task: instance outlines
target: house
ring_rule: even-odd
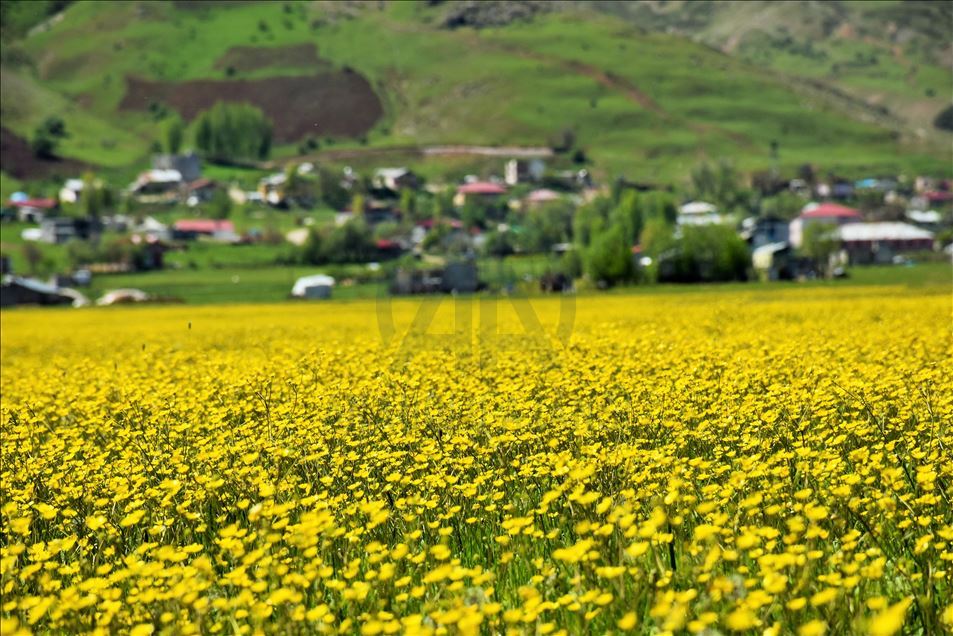
[[[427,270],[410,270],[403,268],[397,270],[391,284],[390,292],[395,295],[435,293],[471,293],[480,289],[481,285],[479,281],[475,262],[471,260],[448,263],[442,268],[438,268]]]
[[[843,181],[835,181],[830,188],[830,196],[835,199],[844,200],[853,197],[854,193],[854,185],[849,182]]]
[[[142,290],[130,288],[122,288],[108,291],[95,301],[97,306],[107,306],[123,304],[132,304],[146,302],[153,300],[151,296]]]
[[[523,206],[529,209],[533,209],[541,207],[554,202],[562,200],[561,194],[549,189],[543,188],[531,191],[523,200]]]
[[[40,225],[39,241],[51,244],[62,244],[72,239],[87,240],[99,234],[103,227],[97,220],[84,218],[69,218],[57,217],[44,219]]]
[[[18,277],[8,275],[4,277],[0,289],[0,307],[11,307],[19,305],[73,305],[74,297],[63,293],[59,288],[34,279]]]
[[[497,183],[486,181],[474,181],[459,186],[453,201],[454,205],[458,206],[463,206],[469,201],[475,201],[487,203],[492,203],[498,201],[507,191],[506,187]]]
[[[273,206],[281,206],[285,205],[285,188],[287,180],[286,174],[282,172],[263,177],[259,182],[259,186],[258,191],[261,196],[263,201]]]
[[[420,179],[415,173],[405,167],[396,167],[392,168],[381,168],[375,171],[372,181],[372,184],[375,189],[382,190],[386,189],[396,193],[404,189],[411,189],[415,190],[419,187]]]
[[[194,207],[202,203],[207,203],[212,200],[213,196],[219,187],[217,183],[207,178],[200,178],[185,185],[186,203],[189,207]]]
[[[189,183],[200,178],[202,173],[201,159],[193,152],[175,155],[167,154],[154,155],[152,162],[152,166],[153,170],[164,171],[176,171],[180,173],[183,182]]]
[[[791,245],[785,241],[780,241],[757,246],[752,253],[752,265],[759,278],[764,281],[787,280],[794,280],[796,273],[796,259]]]
[[[59,192],[59,201],[63,203],[76,203],[80,200],[85,184],[82,179],[74,178],[66,180]]]
[[[508,185],[512,186],[526,181],[537,182],[541,180],[545,171],[545,162],[541,159],[537,158],[527,159],[517,159],[513,158],[506,162],[504,166],[504,182]]]
[[[800,215],[789,224],[789,238],[793,247],[798,248],[802,246],[805,229],[812,225],[843,225],[847,223],[854,223],[862,221],[862,216],[858,210],[834,203],[826,202],[821,204],[811,203],[804,207]]]
[[[405,249],[399,240],[381,238],[377,240],[375,244],[377,250],[379,260],[390,260],[399,257]]]
[[[294,284],[290,295],[295,298],[312,299],[325,299],[330,298],[332,290],[335,284],[335,278],[326,275],[318,274],[299,278]]]
[[[193,240],[200,237],[208,237],[221,242],[237,242],[239,238],[231,221],[227,220],[197,219],[184,219],[173,223],[172,238],[176,240]]]
[[[931,210],[927,211],[915,210],[909,210],[905,216],[910,222],[924,229],[931,230],[937,230],[942,220],[942,215],[937,211]]]
[[[785,242],[789,241],[789,223],[777,217],[766,216],[768,217],[750,217],[743,220],[740,235],[749,245],[753,249],[772,243]]]
[[[396,222],[400,220],[400,214],[388,203],[375,200],[370,200],[365,203],[365,208],[363,211],[363,218],[367,224],[372,225],[388,222]]]
[[[722,223],[722,218],[715,205],[701,201],[691,201],[680,206],[678,211],[677,222],[678,225],[694,225],[692,226],[719,224]]]
[[[178,198],[183,181],[182,175],[178,170],[170,169],[153,169],[140,174],[136,181],[130,186],[129,191],[137,200],[143,203],[174,203]]]
[[[23,222],[36,223],[40,223],[45,217],[59,209],[59,203],[56,199],[50,198],[30,198],[25,195],[19,196],[15,195],[8,201],[8,205],[16,210],[17,220]]]
[[[881,264],[890,263],[895,255],[906,252],[933,250],[934,233],[909,224],[897,222],[876,222],[874,223],[850,223],[842,225],[837,230],[836,237],[849,263],[854,265],[867,264]]]
[[[164,241],[171,239],[171,233],[167,225],[148,215],[139,223],[132,228],[134,232],[142,235],[148,240]]]

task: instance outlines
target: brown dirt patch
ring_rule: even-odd
[[[225,54],[216,61],[214,68],[224,70],[231,68],[238,72],[246,72],[269,68],[309,68],[316,71],[327,71],[330,67],[330,63],[320,58],[314,45],[309,43],[303,43],[298,45],[275,47],[238,46],[230,48]]]
[[[266,78],[251,80],[197,80],[179,83],[155,81],[126,77],[126,92],[120,104],[120,110],[147,111],[151,103],[162,103],[175,110],[186,119],[190,120],[219,101],[244,102],[259,107],[273,122],[275,139],[279,142],[293,142],[309,136],[335,136],[356,137],[368,132],[383,114],[382,103],[365,77],[355,72],[345,70],[308,76]]]
[[[26,180],[54,177],[62,178],[76,176],[89,169],[88,165],[72,159],[61,159],[49,160],[39,159],[35,157],[29,143],[8,129],[4,127],[0,129],[0,168],[7,173],[17,179]]]

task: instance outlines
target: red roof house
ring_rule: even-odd
[[[810,219],[818,219],[822,218],[829,219],[850,219],[854,221],[861,220],[862,216],[858,210],[845,206],[830,202],[826,202],[809,207],[806,207],[799,218]]]
[[[849,223],[855,223],[863,220],[862,215],[858,210],[831,202],[827,202],[819,204],[810,204],[803,209],[802,214],[789,224],[789,241],[795,247],[801,247],[804,236],[804,229],[810,224],[827,224],[840,226]]]
[[[228,220],[198,219],[184,219],[175,222],[173,226],[174,231],[180,233],[200,235],[213,235],[223,233],[234,233],[234,226],[232,222]]]

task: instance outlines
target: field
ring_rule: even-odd
[[[953,465],[948,460],[953,438],[953,350],[949,285],[774,287],[535,299],[529,305],[489,299],[218,306],[3,312],[0,376],[3,388],[0,559],[2,633],[261,633],[607,633],[936,634],[953,628]]]

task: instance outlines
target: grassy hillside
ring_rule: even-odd
[[[152,144],[163,140],[164,119],[172,109],[190,113],[224,95],[253,100],[297,137],[314,136],[324,150],[350,147],[370,153],[381,148],[437,144],[548,145],[569,129],[599,174],[626,173],[648,179],[678,179],[701,159],[728,157],[747,170],[768,167],[771,141],[778,142],[782,167],[814,162],[824,168],[853,172],[899,170],[942,172],[949,168],[948,137],[905,135],[889,122],[869,117],[871,111],[806,82],[822,67],[806,65],[795,81],[755,63],[758,55],[734,56],[679,36],[631,27],[631,16],[616,16],[567,4],[503,26],[449,29],[443,25],[455,5],[348,3],[79,3],[24,38],[4,41],[2,124],[26,139],[45,114],[62,114],[72,135],[62,145],[62,155],[115,169],[143,162]],[[949,95],[949,77],[937,75],[935,66],[923,65],[917,80],[940,95]],[[384,112],[365,110],[357,133],[351,118],[375,98]],[[297,154],[298,140],[286,139],[275,150],[279,157]],[[794,64],[777,59],[766,65],[771,69]],[[747,51],[757,39],[746,39],[737,45]],[[407,162],[425,161],[408,154]]]
[[[797,1],[787,2],[760,1],[707,3],[678,0],[673,2],[594,2],[587,6],[622,18],[649,30],[675,32],[705,43],[764,68],[781,73],[795,80],[805,79],[854,98],[883,124],[899,126],[904,132],[922,139],[937,135],[932,119],[949,104],[953,87],[953,41],[949,38],[953,23],[953,5],[947,2],[877,0],[872,2]]]

